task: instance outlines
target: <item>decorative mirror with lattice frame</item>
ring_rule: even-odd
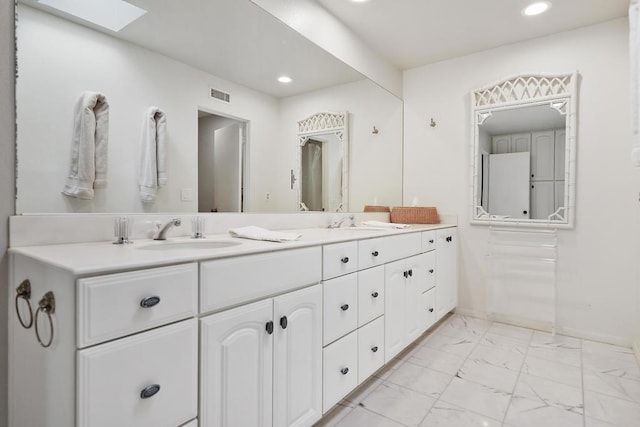
[[[529,73],[516,75],[472,91],[470,95],[471,113],[470,166],[470,223],[475,224],[538,227],[573,228],[575,209],[577,123],[577,100],[578,72],[558,74],[544,73]],[[549,124],[550,129],[542,132],[540,128],[546,125],[543,117],[555,116],[555,137],[547,138],[543,144],[543,132],[554,136],[554,126]],[[551,181],[545,181],[543,174],[536,175],[535,170],[550,169],[553,175]],[[517,199],[524,200],[529,204],[505,207]],[[551,160],[542,163],[543,154]],[[517,190],[512,190],[516,182],[520,183]],[[527,136],[528,125],[532,129]],[[491,192],[492,187],[499,196]],[[516,159],[522,167],[517,167]],[[512,181],[510,173],[515,174]]]
[[[344,112],[319,112],[297,122],[298,126],[297,163],[297,170],[295,175],[292,174],[291,187],[297,182],[298,202],[299,211],[320,210],[331,212],[339,212],[348,211],[348,168],[349,164],[348,129],[348,112]],[[307,181],[309,174],[302,165],[306,165],[308,154],[307,150],[311,145],[315,146],[323,161],[321,184],[319,188],[322,208],[314,207],[306,200],[305,189],[309,186]]]

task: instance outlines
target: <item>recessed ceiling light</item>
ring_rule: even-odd
[[[292,82],[292,78],[291,78],[288,76],[284,75],[279,77],[278,78],[277,80],[281,83],[288,83]]]
[[[536,2],[529,5],[522,10],[522,14],[526,16],[531,16],[538,15],[547,11],[551,7],[551,3],[547,1],[539,1],[541,2]]]
[[[148,12],[123,0],[85,0],[81,1],[73,0],[38,0],[38,2],[99,26],[106,28],[115,32],[119,31],[140,17]]]

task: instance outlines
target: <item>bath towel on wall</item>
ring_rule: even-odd
[[[635,167],[640,167],[640,2],[637,0],[633,0],[630,5],[629,14],[630,36],[630,66],[631,88],[631,117],[633,142],[632,153],[632,162]]]
[[[62,194],[82,199],[94,199],[94,189],[107,187],[108,146],[109,106],[105,95],[97,92],[84,91],[76,103],[74,113],[74,122],[72,140],[70,169]]]
[[[141,135],[140,150],[139,188],[141,200],[145,203],[151,203],[155,201],[158,188],[167,185],[167,180],[165,167],[166,159],[166,117],[164,112],[157,107],[150,107],[145,111]]]

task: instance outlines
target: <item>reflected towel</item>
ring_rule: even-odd
[[[372,220],[370,221],[365,221],[361,222],[361,225],[364,226],[377,228],[390,229],[402,229],[409,228],[412,226],[408,224],[394,223],[389,223],[380,221],[376,221]]]
[[[140,144],[140,160],[139,177],[138,181],[141,201],[145,203],[151,203],[155,201],[158,188],[166,185],[167,181],[165,165],[166,163],[166,117],[164,112],[157,107],[150,107],[145,111],[143,121]]]
[[[256,240],[279,242],[294,241],[299,240],[301,236],[300,234],[273,231],[255,226],[248,226],[246,227],[232,229],[228,230],[231,236],[241,238]]]
[[[630,40],[629,41],[630,47],[631,107],[632,141],[632,164],[636,167],[640,167],[640,51],[640,4],[638,0],[632,0],[629,10]]]
[[[105,95],[96,92],[84,91],[75,105],[70,168],[62,194],[82,199],[94,199],[94,189],[107,187],[106,177],[108,164],[108,124],[109,106]]]

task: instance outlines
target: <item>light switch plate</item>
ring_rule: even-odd
[[[189,188],[182,188],[181,191],[181,200],[184,201],[192,201],[193,199],[193,189]]]

